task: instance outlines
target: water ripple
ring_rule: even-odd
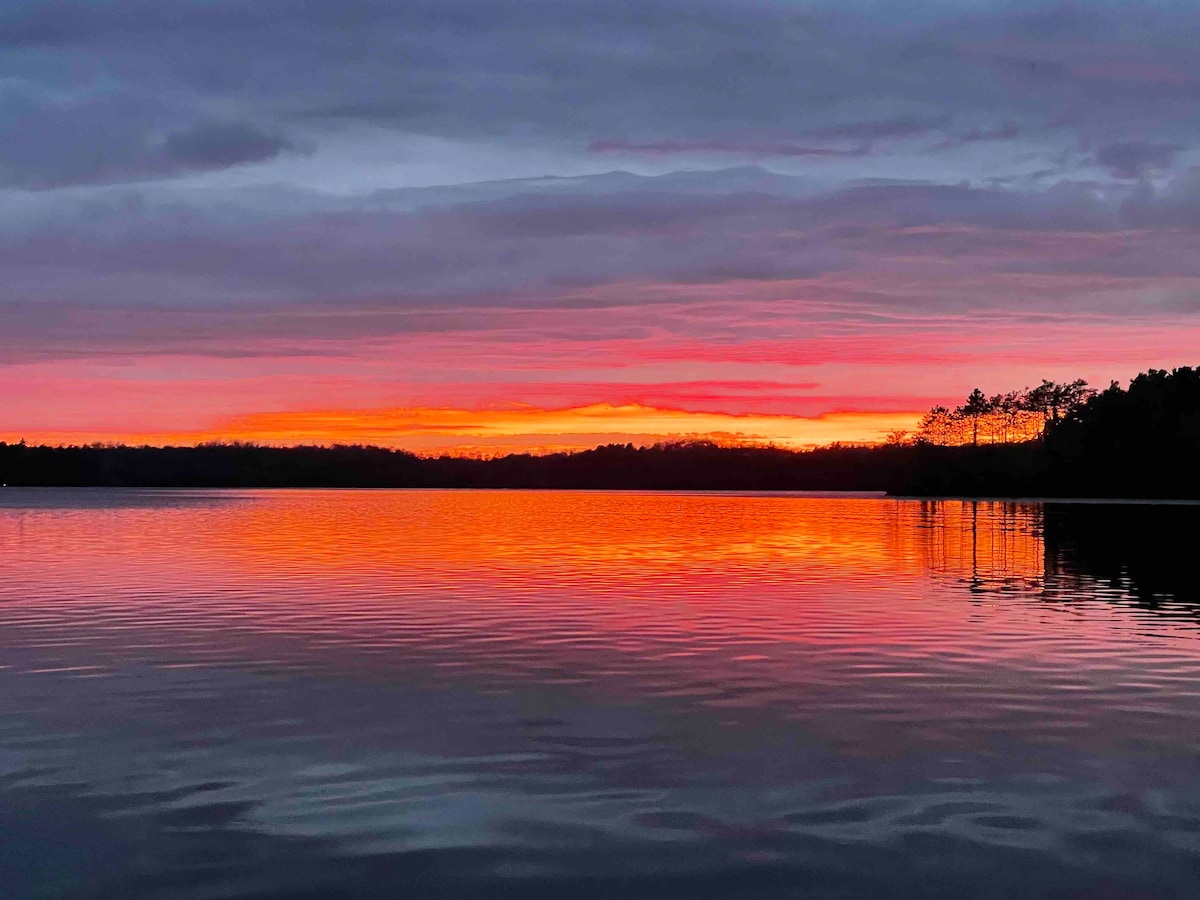
[[[60,896],[384,896],[397,877],[423,895],[475,896],[505,884],[515,892],[614,896],[637,879],[644,896],[790,896],[788,884],[823,885],[838,896],[1009,896],[1018,870],[1027,896],[1054,896],[1065,879],[1096,896],[1184,896],[1200,873],[1200,622],[1187,577],[1131,538],[1128,566],[1089,550],[1098,508],[1078,535],[1070,517],[1040,504],[911,503],[874,498],[506,492],[27,492],[0,497],[0,824],[26,862],[19,892],[0,866],[0,895],[33,896],[61,878]],[[1155,572],[1151,591],[1132,573]],[[104,876],[89,860],[112,862]]]

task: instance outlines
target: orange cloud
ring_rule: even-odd
[[[274,444],[327,443],[364,443],[401,448],[423,453],[492,453],[581,449],[612,442],[646,444],[669,439],[706,438],[729,442],[753,442],[800,448],[820,446],[835,442],[872,443],[881,441],[892,431],[914,429],[921,412],[835,412],[813,417],[698,412],[630,404],[601,403],[565,409],[545,409],[524,405],[478,410],[443,408],[337,409],[256,413],[229,419],[209,429],[192,432],[106,434],[75,432],[51,432],[23,436],[33,442],[78,443],[97,441],[161,444],[189,444],[218,440],[240,440]]]

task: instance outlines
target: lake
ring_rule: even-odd
[[[0,489],[0,898],[777,898],[1193,898],[1200,880],[1200,601],[1195,573],[1200,506],[911,501],[851,496],[471,491],[144,491]]]

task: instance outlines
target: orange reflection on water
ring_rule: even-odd
[[[291,493],[304,501],[292,504],[281,491],[281,502],[247,503],[230,510],[229,522],[238,535],[236,559],[250,569],[317,560],[327,569],[378,567],[403,570],[432,563],[466,569],[501,566],[534,573],[560,567],[640,577],[685,566],[737,568],[737,561],[775,559],[836,570],[859,571],[904,563],[906,555],[899,531],[901,507],[895,502],[866,497],[814,496],[801,501],[790,496],[566,491],[415,491],[397,492],[322,492],[323,503],[310,504],[311,492]],[[864,504],[883,515],[863,516]],[[210,535],[228,550],[224,537]]]
[[[237,620],[239,626],[277,634],[345,636],[360,625],[409,641],[422,637],[414,623],[451,618],[456,629],[486,633],[502,625],[514,640],[535,640],[558,629],[613,635],[708,633],[714,640],[824,644],[922,644],[930,653],[968,628],[977,611],[958,591],[1019,590],[1035,597],[1045,584],[1045,557],[1035,505],[904,502],[878,498],[497,491],[259,491],[212,494],[132,494],[146,502],[115,508],[10,510],[0,516],[0,560],[13,584],[26,583],[33,592],[6,601],[33,606],[47,589],[65,593],[60,611],[108,609],[126,625],[191,615],[198,622]]]
[[[779,715],[817,717],[821,734],[862,747],[885,747],[902,724],[909,739],[921,739],[935,720],[938,741],[1005,733],[1027,720],[1031,697],[1069,696],[1079,716],[1056,724],[1036,721],[1038,740],[1109,740],[1104,710],[1116,707],[1162,731],[1153,702],[1131,709],[1128,692],[1157,672],[1163,689],[1196,673],[1200,644],[1194,623],[1147,619],[1117,602],[1065,604],[1046,571],[1038,505],[903,502],[881,498],[496,491],[56,492],[14,492],[0,509],[0,640],[21,672],[73,669],[93,675],[145,667],[251,668],[255,673],[350,673],[508,694],[550,685],[624,698],[656,698],[716,712],[776,709]],[[1103,591],[1077,578],[1066,599],[1095,600]]]
[[[993,502],[929,501],[920,504],[919,518],[922,524],[920,551],[923,568],[936,575],[965,581],[977,590],[997,590],[1022,586],[1036,590],[1043,585],[1046,569],[1045,548],[1038,524],[1040,508],[1037,504]]]

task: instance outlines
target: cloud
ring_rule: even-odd
[[[990,129],[974,128],[947,138],[935,146],[934,149],[943,149],[981,142],[1006,141],[1016,140],[1021,134],[1021,129],[1014,123],[1008,122]]]
[[[903,139],[933,133],[963,119],[1010,123],[1042,150],[1066,136],[1113,143],[1122,133],[1148,143],[1189,143],[1190,117],[1200,66],[1186,38],[1200,22],[1200,11],[1170,3],[1031,13],[1025,4],[958,5],[930,3],[900,10],[867,3],[784,4],[767,0],[614,0],[600,5],[582,0],[525,0],[501,5],[473,0],[416,0],[400,5],[374,0],[322,3],[113,0],[105,3],[14,2],[0,10],[0,35],[9,83],[28,90],[62,126],[20,128],[29,152],[7,155],[8,184],[75,184],[123,166],[139,168],[137,154],[173,134],[191,162],[271,161],[295,145],[346,149],[373,139],[381,149],[411,135],[467,144],[518,142],[585,157],[588,144],[625,144],[629,153],[735,152],[799,162],[890,141],[889,153],[914,153]],[[320,165],[353,168],[361,155],[331,152]],[[143,107],[138,114],[102,115],[102,108],[113,103]],[[1078,134],[1050,135],[1041,126],[1056,121]],[[1038,93],[1011,90],[1031,77],[1042,86]],[[39,161],[36,149],[53,158],[71,144],[70,159]],[[218,133],[216,122],[240,123],[241,133]],[[182,178],[202,167],[188,165],[173,171]]]
[[[1114,177],[1122,179],[1137,179],[1169,169],[1173,164],[1178,153],[1181,148],[1175,144],[1153,143],[1142,141],[1126,141],[1101,147],[1096,153],[1095,158],[1099,165],[1109,170]]]
[[[162,178],[268,161],[286,153],[303,152],[301,146],[277,133],[244,122],[200,120],[184,127],[172,128],[170,123],[179,118],[179,112],[155,97],[118,90],[59,96],[28,90],[0,90],[0,186],[45,190],[68,186],[115,183]]]
[[[1122,213],[1124,219],[1135,226],[1150,229],[1178,229],[1195,230],[1200,229],[1200,166],[1194,166],[1175,176],[1164,187],[1157,189],[1143,181],[1123,204]]]
[[[805,136],[819,139],[873,141],[887,139],[897,139],[921,136],[946,126],[950,120],[945,116],[920,118],[913,116],[903,116],[897,118],[856,122],[850,122],[810,129]]]
[[[696,154],[742,155],[760,158],[852,158],[870,155],[873,142],[908,138],[927,134],[946,125],[949,117],[926,117],[903,116],[890,119],[846,122],[809,129],[801,135],[813,142],[855,142],[853,147],[829,147],[791,141],[713,140],[696,141],[678,140],[665,140],[642,142],[619,140],[595,140],[588,145],[589,152],[657,156]]]
[[[744,155],[755,157],[853,157],[867,155],[870,151],[866,145],[850,150],[806,146],[787,142],[765,143],[727,141],[663,141],[644,143],[617,141],[594,141],[588,146],[592,153],[620,153],[637,155],[666,156],[696,154]]]
[[[279,134],[269,133],[249,124],[234,122],[208,122],[169,134],[162,145],[162,155],[167,168],[198,171],[221,169],[243,164],[262,162],[276,157],[285,152],[297,150],[296,145]]]
[[[152,155],[148,140],[164,111],[159,101],[121,91],[79,96],[54,96],[48,91],[8,86],[0,89],[0,185],[39,189],[105,180],[129,166],[132,161]]]
[[[1196,192],[1185,178],[1159,196],[1084,182],[1057,184],[1039,191],[922,184],[871,184],[817,193],[778,176],[765,180],[773,192],[756,190],[762,182],[739,169],[705,173],[706,193],[679,192],[677,179],[573,179],[535,193],[515,183],[512,196],[498,196],[488,184],[473,203],[468,188],[452,192],[446,205],[428,204],[436,194],[414,191],[428,206],[394,194],[380,200],[322,197],[315,208],[273,212],[277,203],[205,207],[91,201],[35,226],[0,232],[0,265],[5,270],[8,339],[35,341],[34,322],[59,335],[82,321],[59,313],[59,306],[139,312],[130,333],[151,321],[150,310],[195,309],[187,334],[199,341],[203,323],[244,316],[243,329],[274,329],[283,342],[329,329],[361,335],[505,326],[493,320],[494,311],[508,309],[631,310],[652,304],[643,286],[672,285],[694,298],[704,295],[706,285],[785,284],[831,277],[883,279],[855,300],[861,307],[892,304],[925,309],[983,301],[981,291],[954,300],[959,278],[996,279],[1036,272],[1048,278],[1078,276],[1192,278],[1199,262],[1185,246],[1193,236],[1169,231],[1196,219]],[[924,298],[894,297],[903,278],[930,282]],[[653,327],[626,314],[628,328]],[[99,326],[94,323],[79,332],[84,341]]]

